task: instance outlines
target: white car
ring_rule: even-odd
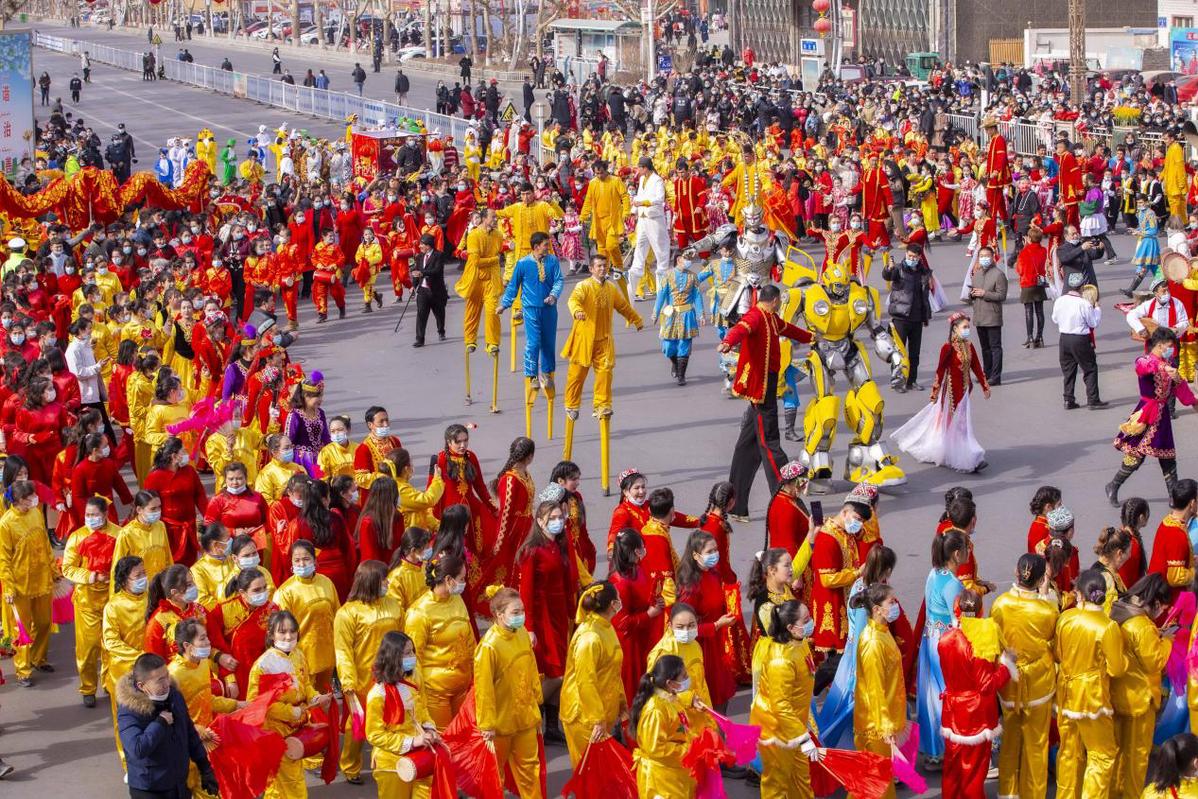
[[[426,56],[424,46],[409,46],[402,48],[398,51],[398,59],[401,63],[416,59],[424,59]]]

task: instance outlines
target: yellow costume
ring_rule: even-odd
[[[581,405],[583,385],[591,366],[595,368],[594,405],[596,417],[610,416],[612,411],[611,384],[616,355],[612,330],[612,315],[614,310],[639,329],[643,323],[641,317],[610,280],[601,283],[593,278],[587,278],[577,283],[566,304],[572,316],[582,312],[583,318],[575,318],[561,355],[570,361],[565,401],[567,415],[576,419]]]
[[[476,642],[466,607],[460,596],[452,595],[442,598],[430,591],[420,597],[407,612],[404,627],[406,633],[412,639],[420,667],[421,685],[430,714],[438,729],[445,730],[466,698],[473,679],[473,657]]]
[[[253,701],[261,692],[261,683],[264,675],[288,673],[292,680],[290,688],[284,692],[270,706],[263,728],[287,738],[297,731],[308,721],[308,703],[317,696],[305,656],[299,646],[290,654],[271,647],[254,663],[248,678],[247,701]],[[264,793],[264,799],[307,799],[307,790],[302,760],[293,760],[283,757],[276,775]]]
[[[237,428],[232,439],[232,450],[230,451],[229,438],[223,435],[213,434],[207,438],[204,446],[206,458],[214,474],[215,482],[213,494],[218,494],[224,490],[224,467],[229,463],[236,461],[245,465],[247,485],[253,486],[258,475],[262,437],[254,426]]]
[[[46,663],[51,624],[51,606],[54,577],[54,557],[46,531],[44,517],[40,506],[24,512],[13,505],[0,516],[0,584],[3,588],[4,596],[23,623],[32,643],[17,647],[13,659],[14,670],[18,679],[30,677],[34,667]]]
[[[114,734],[118,756],[124,770],[125,758],[117,726],[117,709],[115,697],[115,686],[132,668],[136,660],[143,652],[146,622],[146,594],[136,595],[122,589],[114,592],[104,608],[101,633],[103,645],[102,659],[105,690],[110,697]]]
[[[365,709],[367,691],[373,683],[372,666],[383,637],[389,631],[402,631],[403,607],[389,595],[371,602],[349,601],[338,610],[334,619],[334,645],[337,674],[347,702],[357,701]],[[340,756],[340,769],[347,778],[356,778],[360,776],[362,764],[362,743],[352,736],[352,718],[346,718]]]
[[[1005,646],[1014,652],[1019,679],[1009,681],[1000,691],[1003,727],[1003,744],[999,751],[999,795],[1042,799],[1046,795],[1048,770],[1049,734],[1056,683],[1056,663],[1051,649],[1059,614],[1056,604],[1041,597],[1038,593],[1015,586],[994,600],[991,617],[999,626]]]
[[[368,308],[376,293],[374,287],[375,280],[381,268],[383,253],[381,244],[375,240],[368,243],[364,242],[360,244],[357,250],[355,264],[365,261],[369,268],[368,279],[362,286],[364,302]]]
[[[472,351],[476,346],[479,320],[485,309],[485,339],[488,350],[497,353],[500,343],[501,328],[499,318],[496,312],[502,287],[499,265],[499,257],[503,244],[503,235],[497,230],[488,230],[481,225],[471,230],[467,237],[467,257],[462,276],[454,286],[455,292],[466,301],[463,321],[464,341],[468,351]]]
[[[287,483],[293,475],[305,473],[304,467],[293,462],[287,464],[274,457],[259,471],[253,485],[255,491],[262,495],[267,504],[274,502],[283,497]]]
[[[409,608],[425,593],[429,591],[425,578],[424,566],[414,564],[404,558],[396,568],[391,570],[387,576],[388,584],[388,595],[400,603],[402,607]]]
[[[610,174],[605,178],[595,178],[590,181],[579,216],[581,223],[590,222],[589,238],[595,242],[597,253],[605,256],[613,269],[623,270],[623,261],[620,249],[620,243],[624,233],[624,222],[631,211],[630,198],[624,180]]]
[[[646,672],[651,671],[658,660],[665,655],[674,655],[682,658],[691,681],[691,689],[678,694],[680,701],[686,708],[686,714],[692,728],[696,730],[701,726],[714,724],[714,720],[705,712],[693,706],[693,700],[697,699],[708,707],[713,707],[706,681],[703,653],[700,645],[693,640],[683,644],[678,642],[671,629],[667,628],[659,642],[651,649],[646,662]]]
[[[571,763],[576,766],[586,750],[593,728],[599,724],[606,730],[611,730],[627,705],[622,679],[623,651],[610,621],[594,613],[586,613],[577,626],[570,643],[560,697],[560,718],[568,749]]]
[[[207,128],[198,132],[195,148],[196,157],[204,162],[208,165],[210,173],[214,176],[218,174],[216,168],[218,148],[213,131]]]
[[[695,795],[696,783],[690,772],[681,762],[688,750],[693,736],[689,726],[680,723],[680,716],[684,715],[685,708],[677,696],[667,691],[656,690],[642,709],[636,731],[637,747],[633,753],[639,799],[655,799],[659,797],[673,799],[689,799]]]
[[[1127,668],[1121,633],[1117,624],[1110,620],[1099,605],[1084,602],[1060,615],[1057,626],[1054,653],[1060,665],[1056,703],[1060,741],[1057,760],[1057,798],[1071,799],[1108,796],[1113,781],[1117,747],[1111,702],[1110,679],[1124,675]]]
[[[1186,220],[1186,197],[1188,177],[1186,173],[1184,148],[1180,142],[1175,141],[1168,146],[1165,155],[1164,163],[1161,173],[1161,179],[1164,193],[1168,202],[1170,216],[1182,221]]]
[[[211,685],[214,677],[210,659],[203,659],[196,664],[182,654],[177,654],[168,664],[168,670],[186,703],[189,716],[201,736],[212,723],[215,713],[230,713],[237,709],[238,704],[236,700],[213,694]],[[202,790],[198,770],[193,761],[189,766],[187,785],[194,796],[204,799],[214,796]]]
[[[525,629],[511,630],[501,624],[494,624],[484,635],[474,654],[474,680],[477,722],[480,730],[494,732],[493,749],[502,774],[505,766],[510,766],[522,799],[541,799],[539,745],[538,739],[541,720],[539,706],[543,700],[541,686],[530,637]]]
[[[172,435],[166,430],[167,426],[187,419],[190,413],[190,404],[185,402],[171,404],[163,403],[152,403],[147,412],[143,437],[150,450],[152,462],[153,456]]]
[[[1118,749],[1115,767],[1113,796],[1135,798],[1144,785],[1149,755],[1152,749],[1156,715],[1160,705],[1162,675],[1172,649],[1172,640],[1161,636],[1159,629],[1148,614],[1121,602],[1115,611],[1117,616],[1129,611],[1134,613],[1119,625],[1128,667],[1125,675],[1111,679],[1110,692],[1115,714],[1115,736]]]
[[[104,677],[101,644],[104,611],[109,599],[108,573],[95,571],[88,560],[79,553],[79,545],[94,532],[88,527],[84,527],[71,534],[66,544],[62,564],[62,575],[76,585],[72,598],[74,610],[75,654],[80,683],[80,693],[85,696],[95,696],[98,685],[98,676]],[[94,531],[96,535],[106,535],[115,539],[121,529],[108,521],[104,527]]]
[[[253,183],[261,183],[264,177],[265,171],[262,165],[255,159],[247,159],[238,164],[238,174],[241,179]]]
[[[137,371],[133,371],[127,379],[126,388],[132,434],[134,443],[134,466],[139,485],[144,483],[145,478],[149,471],[153,455],[152,451],[145,439],[145,424],[150,404],[154,395],[154,380]]]
[[[418,527],[435,533],[439,527],[439,521],[434,514],[432,509],[439,501],[444,490],[444,482],[439,474],[434,474],[432,481],[425,491],[417,490],[408,480],[397,480],[399,495],[399,508],[402,513],[405,528]]]
[[[859,751],[869,751],[887,758],[891,756],[890,740],[896,740],[907,729],[906,710],[906,691],[904,685],[901,653],[887,626],[871,618],[863,629],[859,638],[857,656],[857,683],[855,689],[853,717],[855,748]],[[895,789],[893,785],[883,795],[883,799],[895,799]]]
[[[330,481],[335,477],[344,475],[354,477],[353,457],[357,445],[351,440],[347,440],[346,446],[332,442],[322,447],[317,456],[317,464],[324,475],[324,479]]]
[[[297,649],[302,652],[315,684],[319,686],[327,685],[335,664],[334,652],[328,643],[334,639],[334,619],[340,605],[336,590],[332,582],[325,575],[316,574],[308,578],[303,578],[293,575],[283,582],[275,593],[272,601],[282,610],[289,610],[299,622],[300,642]]]
[[[740,161],[721,182],[721,187],[733,192],[733,204],[729,217],[739,226],[744,224],[743,214],[745,207],[751,204],[764,208],[764,199],[772,185],[768,165],[756,160],[750,164]]]
[[[147,526],[135,515],[118,533],[112,560],[113,573],[120,558],[131,555],[142,558],[147,577],[151,582],[155,575],[172,565],[173,561],[165,526],[160,520]],[[110,592],[118,588],[110,584]]]
[[[198,601],[207,611],[212,611],[226,595],[225,590],[230,580],[241,571],[236,559],[228,557],[220,560],[205,554],[192,565],[191,573],[198,592]]]
[[[431,777],[408,783],[401,780],[396,772],[398,760],[412,750],[415,738],[426,730],[435,728],[421,693],[414,685],[404,682],[394,686],[404,707],[402,723],[387,724],[385,718],[387,688],[376,682],[368,692],[365,710],[366,740],[372,745],[372,771],[377,785],[379,799],[428,799]]]
[[[108,326],[104,324],[101,317],[95,320],[92,329],[92,348],[94,356],[97,362],[108,359],[102,368],[101,375],[106,388],[109,382],[118,352],[119,343]]]
[[[1175,793],[1172,789],[1158,790],[1150,785],[1144,788],[1141,799],[1198,799],[1198,778],[1183,777]]]
[[[808,757],[801,752],[801,744],[811,740],[810,708],[814,683],[810,648],[806,639],[778,644],[773,638],[763,637],[757,641],[752,658],[754,682],[757,688],[750,711],[749,722],[762,728],[759,752],[762,758],[761,799],[809,799],[814,796],[811,788]]]
[[[757,611],[757,620],[763,635],[768,635],[770,631],[771,617],[773,608],[787,601],[795,599],[790,586],[784,584],[782,592],[769,591],[766,601],[762,602]],[[810,559],[811,549],[805,538],[796,556],[801,555],[805,547],[808,555],[803,563],[803,568],[799,569],[799,560],[797,556],[794,562],[794,574],[801,574],[805,571],[807,563]]]
[[[512,228],[513,251],[511,257],[507,258],[504,273],[504,282],[510,280],[516,261],[531,253],[530,236],[536,232],[548,234],[551,220],[560,219],[563,215],[562,209],[555,203],[544,201],[535,201],[531,203],[518,202],[495,211],[499,218],[508,220]]]

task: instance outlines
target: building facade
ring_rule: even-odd
[[[728,13],[730,29],[730,45],[739,56],[746,46],[751,46],[758,61],[779,62],[790,65],[798,65],[800,61],[800,39],[816,36],[812,27],[817,16],[811,7],[809,0],[728,0]]]

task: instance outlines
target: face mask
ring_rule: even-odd
[[[140,256],[145,256],[147,253],[147,249],[145,248],[137,248],[137,254]]]
[[[195,602],[198,598],[198,588],[192,583],[186,590],[183,596],[184,601],[190,603]]]
[[[410,673],[414,672],[417,666],[417,658],[414,656],[406,656],[402,658],[402,668],[405,673]]]
[[[160,521],[161,517],[161,511],[157,511],[155,512],[148,512],[142,515],[143,521],[147,524],[152,525]]]
[[[993,264],[993,259],[990,257],[979,257],[979,264],[984,268],[990,268]]]
[[[348,442],[348,434],[344,432],[336,432],[331,434],[331,440],[335,443],[342,446],[346,445]]]
[[[243,556],[238,558],[238,565],[243,570],[252,570],[257,568],[260,563],[260,556],[257,554],[249,556]]]
[[[917,259],[909,258],[904,259],[904,265],[909,269],[915,269],[919,262]]]
[[[959,337],[963,340],[968,340],[971,335],[971,328],[962,328],[959,333]]]
[[[293,462],[294,458],[294,452],[293,448],[288,450],[284,450],[279,453],[279,460],[284,463],[289,463]]]
[[[384,438],[390,435],[390,426],[382,426],[380,427],[376,427],[374,431],[375,435],[379,438]]]
[[[108,274],[109,270],[108,270],[107,266],[101,266],[96,269],[98,275],[104,275]]]
[[[12,318],[0,320],[0,324],[6,329],[10,328],[12,324]]]
[[[105,526],[105,517],[101,516],[85,516],[84,522],[87,527],[92,530],[97,530]]]
[[[886,619],[888,623],[893,623],[898,619],[901,613],[901,606],[897,603],[890,606],[886,614]]]
[[[10,339],[14,345],[22,345],[25,341],[25,335],[22,333],[15,333],[10,336]]]
[[[180,454],[179,465],[180,467],[188,465],[190,458],[189,453],[183,450]]]
[[[862,223],[858,220],[853,220],[850,224],[851,228],[855,230],[861,229]]]
[[[696,639],[697,637],[697,631],[693,631],[689,629],[679,629],[675,628],[673,631],[674,639],[680,644],[686,644]]]
[[[193,238],[189,235],[184,235],[181,239],[183,244],[190,244]]]
[[[1171,295],[1168,291],[1158,297],[1159,302],[1168,304],[1171,299]]]
[[[134,580],[130,586],[131,593],[138,595],[143,594],[146,590],[148,583],[148,578],[144,576]]]
[[[1076,246],[1080,245],[1081,241],[1081,237],[1077,237],[1073,238],[1066,239],[1072,245]]]
[[[323,202],[320,200],[313,200],[313,206],[315,209],[319,209],[323,206]],[[302,221],[302,220],[297,218],[297,221]]]
[[[65,266],[64,270],[66,274],[71,275],[75,274],[77,270],[72,266]]]
[[[466,582],[455,582],[449,586],[450,595],[459,595],[463,594],[466,588]]]
[[[526,618],[525,614],[518,614],[509,618],[505,625],[508,629],[513,631],[521,629],[525,624]]]
[[[719,552],[714,552],[701,556],[701,564],[704,569],[711,570],[719,561]]]
[[[1171,361],[1173,359],[1175,352],[1174,346],[1169,346],[1162,354],[1162,358],[1167,361]]]
[[[550,519],[546,525],[546,532],[552,536],[557,536],[563,531],[565,524],[564,519]]]
[[[272,645],[280,651],[286,653],[290,653],[295,648],[296,642],[294,641],[277,641]]]
[[[212,649],[210,645],[205,647],[193,646],[192,649],[192,655],[199,660],[204,660],[210,657]]]
[[[248,601],[251,606],[258,607],[265,605],[269,598],[269,592],[265,590],[263,591],[249,594]]]
[[[845,525],[845,531],[851,535],[857,535],[863,529],[863,521],[857,518],[850,518]]]
[[[292,571],[294,575],[301,578],[311,578],[315,573],[315,564],[308,564],[306,565],[294,565]]]
[[[645,498],[638,498],[640,499],[630,497],[629,502],[635,506],[639,507],[645,505]]]
[[[167,691],[161,694],[152,694],[146,691],[146,696],[154,702],[163,702],[167,700],[169,696],[169,688]]]
[[[236,487],[227,484],[226,488],[229,493],[233,495],[239,495],[243,493],[247,490],[247,485],[243,484]]]
[[[678,682],[678,692],[684,692],[690,690],[691,686],[691,680],[689,675],[682,680]]]
[[[815,627],[814,620],[813,618],[809,618],[804,624],[801,629],[801,637],[804,639],[808,639],[813,635]]]
[[[304,503],[302,497],[298,498],[292,497],[289,496],[289,499],[294,506],[298,508],[302,508]]]
[[[249,224],[246,226],[246,230],[251,233],[256,232],[257,228],[258,227],[254,224]]]

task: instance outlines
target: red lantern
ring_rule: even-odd
[[[812,7],[815,12],[821,16],[825,15],[830,8],[830,0],[814,0]]]
[[[831,21],[825,17],[816,19],[813,25],[814,30],[821,36],[826,36],[831,31],[832,25]]]

